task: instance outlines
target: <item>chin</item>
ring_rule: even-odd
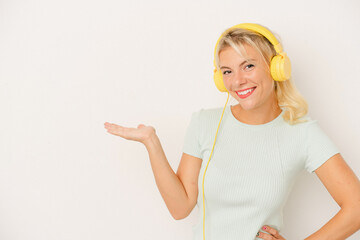
[[[246,104],[242,104],[238,102],[239,107],[243,110],[250,111],[250,110],[254,110],[256,107],[252,105]]]

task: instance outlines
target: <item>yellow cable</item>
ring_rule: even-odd
[[[204,182],[206,171],[208,167],[208,166],[211,156],[212,155],[216,140],[218,132],[224,113],[229,97],[229,93],[228,91],[228,95],[226,103],[222,113],[222,115],[217,129],[214,142],[211,153],[204,172],[202,184],[203,202],[203,240],[205,240],[205,204],[204,187]]]

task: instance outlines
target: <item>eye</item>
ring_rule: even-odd
[[[248,66],[247,64],[245,68],[249,69],[254,67],[254,65],[252,64],[248,64]]]
[[[228,75],[226,74],[227,72],[231,73],[231,71],[225,71],[224,70],[223,75]]]

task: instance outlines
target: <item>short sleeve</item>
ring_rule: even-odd
[[[320,127],[317,122],[317,120],[313,120],[307,127],[307,139],[306,143],[307,153],[305,165],[306,170],[310,173],[312,173],[319,167],[335,154],[340,153],[337,147],[334,143],[325,133]]]
[[[186,133],[184,138],[183,151],[184,153],[200,158],[202,158],[201,153],[199,141],[200,132],[199,125],[200,127],[199,120],[200,111],[197,112],[193,112],[191,118],[189,125],[188,125]]]

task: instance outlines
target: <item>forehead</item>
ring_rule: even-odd
[[[259,59],[261,56],[259,52],[253,47],[247,44],[243,44],[241,45],[236,46],[236,49],[230,46],[227,46],[220,51],[219,54],[219,60],[227,61],[231,60],[235,60],[234,58],[245,60],[252,59]]]

